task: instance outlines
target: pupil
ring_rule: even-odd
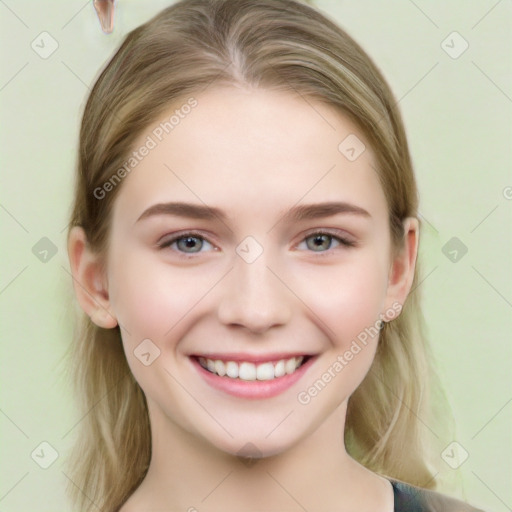
[[[187,237],[182,239],[181,240],[182,244],[182,248],[189,249],[193,249],[193,251],[191,252],[196,252],[200,248],[197,243],[198,239],[195,237]]]
[[[329,244],[329,235],[318,235],[313,238],[313,242],[314,248],[328,248]]]

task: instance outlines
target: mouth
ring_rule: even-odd
[[[225,377],[247,381],[264,381],[276,379],[292,374],[304,364],[306,363],[311,356],[304,355],[282,358],[278,360],[256,363],[249,361],[235,361],[227,359],[215,359],[197,356],[197,360],[201,367],[208,371],[221,377]]]
[[[207,385],[217,390],[239,398],[252,399],[265,399],[281,394],[299,381],[312,365],[316,359],[318,355],[302,354],[283,354],[264,357],[257,357],[239,354],[204,354],[202,355],[191,355],[189,358],[196,370]]]

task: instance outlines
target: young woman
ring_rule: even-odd
[[[422,425],[429,422],[429,383],[433,374],[427,346],[420,331],[416,263],[419,234],[416,187],[402,122],[389,88],[371,60],[346,33],[314,9],[292,0],[183,0],[130,33],[95,84],[84,111],[80,136],[78,175],[68,248],[76,295],[85,314],[72,351],[78,391],[84,399],[84,418],[73,458],[72,495],[79,510],[122,511],[318,511],[363,512],[475,510],[436,491],[436,479]]]

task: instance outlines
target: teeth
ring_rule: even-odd
[[[226,363],[226,373],[228,377],[233,378],[238,378],[239,374],[239,369],[238,364],[232,361],[230,361]]]
[[[290,374],[294,372],[296,368],[296,362],[294,359],[290,359],[285,362],[285,370],[287,374]]]
[[[269,362],[270,363],[266,363],[258,365],[257,368],[255,366],[256,376],[257,380],[269,380],[274,378],[274,373],[275,373],[273,364]]]
[[[256,370],[256,366],[252,363],[246,362],[242,362],[239,366],[239,370],[238,375],[239,379],[250,381],[256,380],[257,373]]]
[[[233,361],[214,360],[202,357],[198,358],[200,364],[211,372],[221,376],[226,376],[234,379],[238,378],[245,381],[264,380],[270,380],[281,377],[287,374],[291,374],[300,366],[304,359],[303,355],[285,360],[280,360],[275,363],[270,362],[262,363],[257,365],[249,362],[242,362],[239,364]]]
[[[221,376],[224,376],[226,373],[226,368],[224,362],[220,360],[216,360],[214,365],[215,373],[216,373]]]
[[[277,362],[274,367],[274,376],[276,377],[280,377],[284,376],[286,372],[285,369],[285,361],[283,360],[281,360]]]

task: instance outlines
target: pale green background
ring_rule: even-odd
[[[470,455],[456,472],[446,464],[442,476],[447,482],[460,476],[465,485],[445,490],[489,512],[512,511],[512,450],[511,321],[512,304],[511,263],[511,190],[511,63],[512,3],[508,0],[470,1],[319,1],[315,3],[347,29],[378,63],[395,92],[406,123],[421,194],[420,212],[424,221],[422,248],[424,280],[421,285],[430,337],[457,423],[457,440]],[[2,180],[0,217],[3,229],[0,299],[2,317],[0,426],[2,446],[0,489],[0,512],[70,511],[64,495],[64,460],[79,419],[60,359],[71,340],[71,286],[65,244],[65,231],[70,204],[80,112],[89,89],[99,69],[127,32],[159,11],[169,1],[118,0],[115,31],[110,37],[102,33],[91,3],[80,0],[44,2],[1,0],[2,64],[0,74]],[[43,31],[48,31],[60,46],[46,61],[31,49],[31,42]],[[29,455],[44,440],[57,450],[61,456],[45,471]],[[469,43],[469,49],[456,60],[449,57],[440,43],[455,30]],[[468,253],[455,264],[440,250],[455,235],[468,247]],[[47,237],[59,248],[57,254],[44,264],[31,251],[40,238]]]

